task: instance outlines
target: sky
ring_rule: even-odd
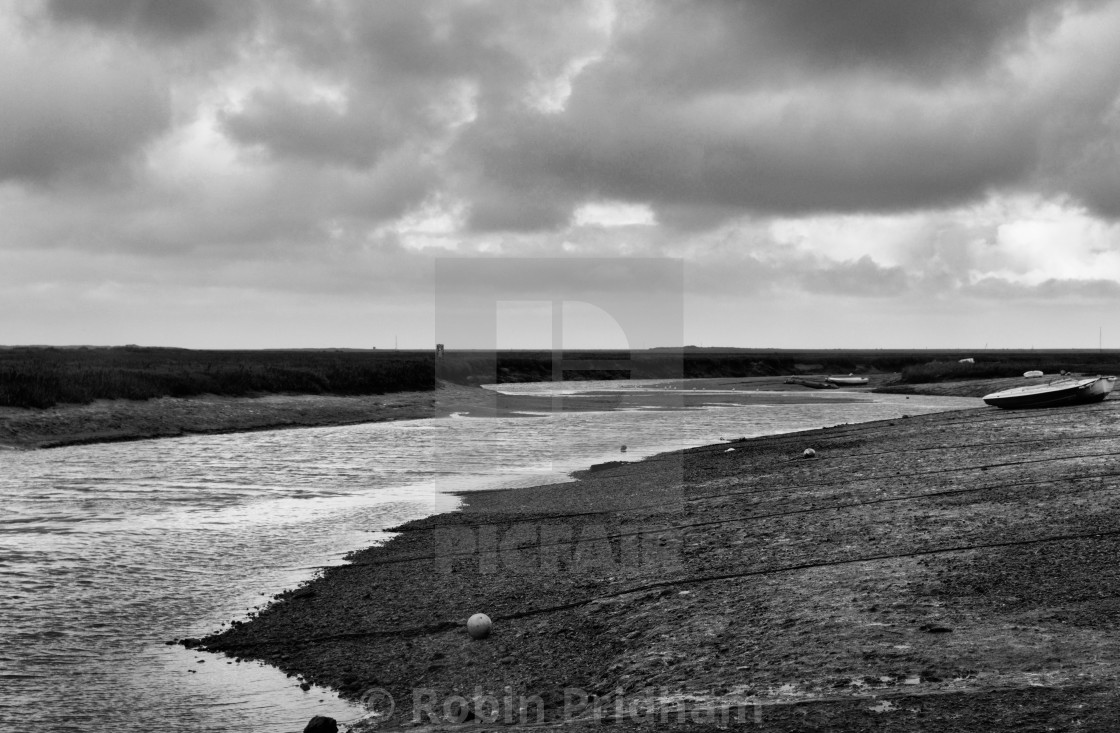
[[[633,0],[10,0],[0,4],[0,344],[134,344],[213,348],[349,347],[430,348],[438,337],[450,348],[613,348],[684,344],[783,348],[1120,348],[1120,0],[715,0],[638,2]],[[483,330],[440,327],[440,309],[468,313]],[[441,296],[449,290],[473,293],[466,301]]]

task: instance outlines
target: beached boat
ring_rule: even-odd
[[[798,377],[790,377],[785,380],[785,384],[795,384],[816,389],[836,389],[837,385],[825,381]]]
[[[865,385],[869,383],[869,379],[865,377],[859,377],[852,375],[846,376],[828,376],[827,381],[837,385],[854,386]]]
[[[1105,399],[1112,390],[1117,378],[1113,375],[1081,378],[1063,378],[1046,383],[1008,389],[987,395],[982,398],[987,404],[1006,409],[1022,409],[1073,405],[1097,402]]]

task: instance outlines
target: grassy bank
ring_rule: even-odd
[[[900,382],[910,384],[981,379],[1021,377],[1025,372],[1035,370],[1048,374],[1066,372],[1090,374],[1120,374],[1120,356],[1112,353],[1073,352],[1065,353],[1030,353],[982,356],[971,362],[962,362],[958,360],[935,360],[902,368]]]
[[[0,349],[0,406],[44,408],[60,404],[87,404],[100,399],[146,400],[163,397],[191,397],[205,394],[236,397],[259,394],[370,395],[434,389],[433,355],[428,352],[331,351],[212,351],[127,346],[107,348],[28,348]]]
[[[551,351],[450,351],[437,360],[433,351],[309,350],[215,351],[127,346],[103,348],[69,348],[37,347],[0,348],[0,407],[44,408],[60,404],[88,404],[97,400],[147,400],[163,397],[192,397],[205,394],[232,397],[277,394],[357,396],[433,390],[436,378],[461,385],[552,381],[555,367]],[[902,374],[901,383],[908,384],[1018,376],[1034,368],[1047,372],[1120,373],[1120,353],[1081,351],[783,350],[698,348],[656,349],[637,351],[567,351],[558,367],[565,380],[738,378],[839,373],[870,375]]]
[[[565,380],[754,377],[835,374],[878,374],[901,373],[904,384],[1019,376],[1025,371],[1037,369],[1046,372],[1120,373],[1120,352],[1064,350],[980,351],[944,350],[818,350],[732,349],[690,347],[683,349],[654,349],[642,351],[565,351],[561,374]],[[513,351],[493,353],[461,351],[449,353],[435,364],[439,377],[460,383],[552,381],[554,373],[551,351]],[[960,362],[971,357],[973,363]]]
[[[566,380],[629,379],[683,379],[784,376],[807,373],[896,372],[905,366],[927,362],[932,356],[925,352],[901,351],[733,349],[687,347],[683,349],[654,349],[638,351],[568,351],[563,354],[562,378]],[[551,351],[508,351],[488,354],[484,352],[459,351],[450,353],[436,364],[440,378],[462,383],[496,381],[500,383],[549,381],[553,379],[553,357]]]

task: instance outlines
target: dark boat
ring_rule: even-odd
[[[846,376],[829,376],[827,379],[828,382],[839,385],[852,386],[860,386],[869,384],[869,379],[865,377],[858,377],[850,374]]]
[[[816,389],[836,389],[837,385],[830,383],[826,381],[809,379],[800,377],[790,377],[785,380],[785,384],[795,384]]]
[[[982,398],[987,404],[1006,409],[1022,409],[1064,406],[1091,403],[1104,400],[1112,390],[1117,378],[1114,375],[1082,378],[1065,378],[1047,383],[1013,388],[990,394]]]

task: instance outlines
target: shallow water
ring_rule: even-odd
[[[865,403],[830,402],[826,394],[818,404],[726,405],[694,410],[633,410],[487,419],[455,417],[342,427],[180,438],[0,454],[0,685],[0,729],[67,731],[295,731],[317,713],[347,721],[362,712],[325,690],[304,691],[277,670],[165,644],[168,640],[210,633],[313,575],[317,567],[341,562],[346,552],[386,539],[389,527],[457,505],[449,491],[564,481],[569,471],[620,457],[619,445],[628,445],[627,459],[720,440],[979,405],[979,400],[868,395]],[[521,392],[634,388],[618,382],[515,386]]]

